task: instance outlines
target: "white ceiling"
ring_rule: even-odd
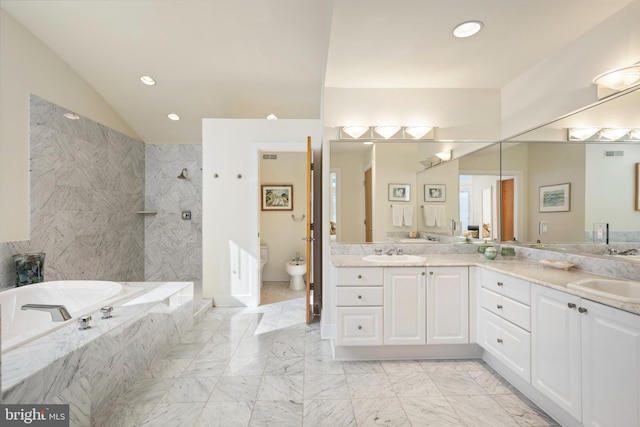
[[[501,88],[530,67],[578,37],[634,0],[243,0],[39,0],[0,0],[0,6],[50,47],[96,89],[144,141],[150,143],[196,143],[201,141],[201,118],[263,118],[271,112],[282,118],[321,118],[321,87],[398,88]],[[471,39],[455,39],[450,32],[457,23],[476,18],[485,23],[483,31]],[[143,73],[153,76],[159,83],[153,87],[143,86],[138,80]],[[166,118],[171,111],[179,114],[183,119],[173,123]]]

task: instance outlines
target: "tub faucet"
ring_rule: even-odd
[[[60,322],[68,320],[72,317],[64,305],[33,304],[25,304],[21,306],[21,310],[31,310],[46,311],[50,313],[52,318],[52,321],[56,322]]]

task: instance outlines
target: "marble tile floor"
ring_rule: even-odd
[[[261,289],[261,305],[270,304],[287,300],[306,297],[306,290],[296,291],[289,289],[289,281],[269,281],[264,283]]]
[[[340,362],[332,360],[329,341],[320,339],[319,323],[304,324],[304,298],[266,304],[253,308],[212,308],[176,346],[172,348],[122,394],[109,413],[93,422],[95,427],[151,426],[155,427],[254,426],[474,426],[548,426],[557,424],[480,360],[460,360]]]

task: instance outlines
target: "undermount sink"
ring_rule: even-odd
[[[640,303],[640,282],[609,279],[585,279],[567,284],[569,288],[580,290],[620,301],[632,303]]]
[[[424,244],[435,243],[439,243],[436,241],[419,238],[410,238],[408,239],[400,239],[396,241],[399,243],[419,243]]]
[[[391,262],[395,263],[410,262],[425,262],[425,257],[413,255],[403,254],[405,255],[388,255],[384,254],[382,255],[368,255],[361,258],[366,261],[371,261],[385,263]]]

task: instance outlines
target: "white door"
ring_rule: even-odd
[[[583,299],[581,304],[583,372],[583,422],[584,426],[613,427],[640,427],[640,316]]]
[[[580,316],[578,309],[580,302],[579,297],[538,285],[532,285],[531,292],[532,297],[531,306],[532,319],[531,332],[532,385],[577,419],[581,421],[581,359]]]
[[[425,268],[413,267],[403,267],[399,268],[384,268],[384,291],[384,345],[396,345],[413,344],[420,345],[425,344]]]
[[[468,267],[433,267],[428,269],[426,305],[427,309],[426,338],[426,344],[456,344],[469,342],[469,308]]]

